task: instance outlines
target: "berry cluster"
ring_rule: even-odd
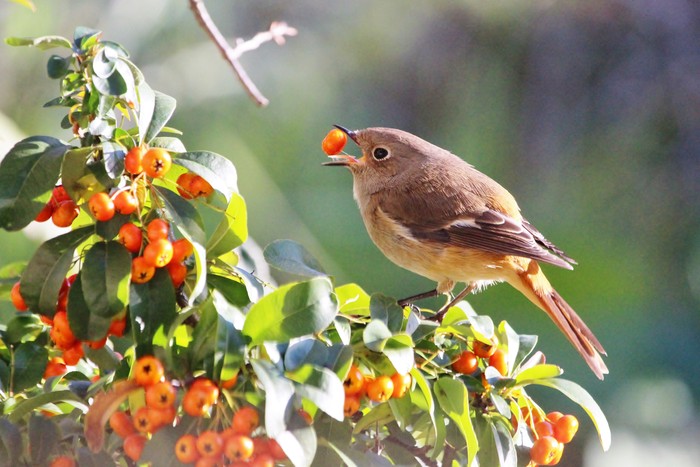
[[[204,377],[196,378],[180,397],[176,385],[164,379],[164,369],[162,363],[154,356],[143,356],[136,361],[132,369],[132,379],[143,388],[145,404],[139,408],[131,415],[125,411],[116,411],[110,417],[109,424],[114,433],[123,439],[123,449],[126,455],[134,461],[138,461],[149,438],[160,429],[178,424],[180,414],[212,420],[210,425],[197,424],[198,433],[185,433],[177,441],[174,448],[175,455],[181,463],[207,466],[231,464],[236,465],[273,466],[276,461],[286,459],[286,455],[277,442],[260,433],[260,415],[254,407],[247,405],[242,406],[229,417],[221,417],[222,412],[217,412],[217,416],[212,416],[212,411],[217,405],[222,389],[230,389],[236,385],[237,376],[217,385],[214,381]]]
[[[50,329],[49,334],[57,349],[62,352],[61,364],[66,365],[76,365],[84,355],[83,343],[93,349],[100,349],[106,344],[107,338],[111,335],[119,337],[123,335],[126,328],[126,316],[122,315],[112,321],[107,333],[102,339],[95,341],[82,341],[77,339],[70,327],[66,310],[70,288],[78,275],[74,274],[64,280],[60,289],[56,306],[56,312],[52,318],[44,315],[39,315],[42,322]],[[27,311],[28,307],[20,292],[20,282],[16,282],[11,291],[11,300],[16,309],[21,312]],[[50,361],[45,373],[46,377],[55,376],[66,372],[58,373],[57,359],[52,366]]]
[[[370,401],[378,403],[385,402],[392,398],[399,398],[403,397],[411,386],[412,380],[410,374],[405,374],[395,373],[390,376],[386,375],[381,375],[374,377],[362,372],[359,367],[353,364],[350,369],[343,383],[345,395],[344,410],[345,417],[350,417],[359,411],[363,397],[367,397]]]
[[[477,340],[473,340],[471,344],[471,350],[465,350],[458,354],[456,358],[451,365],[453,371],[461,374],[470,375],[474,375],[480,367],[484,368],[489,366],[493,367],[503,376],[508,375],[508,367],[505,350],[499,348],[495,337],[490,344]]]
[[[534,423],[534,433],[536,438],[530,451],[531,465],[544,465],[548,466],[558,464],[563,454],[564,445],[572,441],[578,429],[579,425],[577,418],[573,415],[565,415],[560,412],[550,412],[543,418],[541,414],[534,410],[530,412],[531,416],[527,419],[530,423]]]

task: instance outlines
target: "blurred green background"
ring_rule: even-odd
[[[105,38],[124,44],[152,87],[179,100],[173,126],[182,130],[188,149],[207,149],[226,155],[238,166],[240,190],[248,202],[251,234],[261,246],[277,238],[292,238],[308,247],[340,282],[357,282],[366,290],[400,297],[432,288],[433,284],[390,263],[370,242],[352,197],[351,176],[343,169],[321,167],[320,141],[334,122],[352,128],[387,126],[405,129],[454,152],[506,186],[517,197],[527,219],[580,263],[574,272],[545,268],[550,280],[592,328],[608,351],[609,376],[600,383],[543,313],[506,285],[495,286],[469,300],[478,312],[509,321],[518,332],[539,334],[541,350],[595,396],[608,416],[613,430],[612,450],[604,455],[596,443],[593,427],[577,407],[544,391],[545,409],[574,412],[582,421],[582,434],[568,451],[562,464],[595,466],[698,465],[700,425],[697,404],[700,388],[700,4],[684,0],[498,1],[289,1],[275,0],[209,2],[208,7],[226,37],[250,37],[280,19],[300,30],[283,48],[270,43],[244,56],[241,62],[272,104],[262,110],[251,103],[227,65],[194,20],[186,0],[36,0],[37,12],[0,0],[1,36],[70,35],[79,24],[103,30]],[[24,135],[43,134],[68,138],[57,126],[63,114],[40,106],[55,96],[58,86],[45,75],[46,52],[0,45],[0,144],[4,151]],[[0,232],[0,265],[29,258],[37,243],[30,234]]]

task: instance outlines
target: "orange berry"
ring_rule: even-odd
[[[128,151],[125,157],[124,162],[125,167],[126,171],[133,175],[137,175],[143,172],[143,163],[142,165],[143,156],[146,150],[143,146],[137,146]]]
[[[133,424],[137,431],[144,433],[151,433],[155,431],[156,426],[155,419],[152,413],[152,409],[146,406],[141,406],[136,412],[133,417]]]
[[[561,443],[565,444],[570,442],[574,437],[579,427],[579,423],[576,417],[572,415],[564,415],[554,422],[554,437]]]
[[[76,203],[71,200],[67,200],[60,203],[54,211],[52,215],[52,222],[58,227],[69,227],[79,214],[79,209]]]
[[[208,430],[201,433],[197,438],[196,445],[198,452],[204,457],[216,457],[223,453],[224,447],[223,440],[217,432],[210,430]]]
[[[135,433],[128,436],[124,439],[123,446],[124,451],[127,456],[131,459],[135,461],[139,460],[147,439],[146,437],[137,433]]]
[[[65,201],[72,200],[68,194],[63,185],[55,186],[52,192],[51,199],[50,201],[56,206]]]
[[[156,218],[148,223],[147,228],[146,226],[147,237],[149,241],[154,241],[160,239],[167,239],[170,229],[169,223],[165,220],[160,218]]]
[[[224,453],[227,458],[232,461],[246,461],[252,457],[254,450],[253,440],[249,437],[245,435],[233,435],[226,440],[224,448]]]
[[[161,381],[164,375],[164,369],[162,363],[155,357],[150,355],[146,355],[139,358],[134,364],[132,371],[132,376],[138,385],[147,387]]]
[[[52,357],[47,364],[42,378],[47,379],[51,377],[58,376],[65,374],[67,370],[67,368],[63,358],[59,357]]]
[[[535,463],[541,465],[549,465],[554,459],[557,454],[560,444],[553,436],[544,436],[537,439],[532,446],[530,453],[531,460]]]
[[[347,137],[346,133],[339,129],[333,129],[326,135],[322,142],[322,148],[324,152],[328,155],[335,155],[341,152],[347,141]]]
[[[359,394],[362,390],[364,386],[365,382],[365,378],[363,374],[359,368],[352,364],[343,383],[345,395],[354,395]]]
[[[200,457],[200,455],[196,445],[197,437],[191,434],[185,434],[176,441],[175,448],[175,454],[179,461],[185,464],[195,463]]]
[[[193,254],[194,248],[191,242],[185,238],[181,238],[172,242],[173,252],[173,261],[179,262],[183,261]]]
[[[132,253],[139,253],[143,239],[143,235],[141,229],[134,224],[129,222],[122,225],[119,230],[118,235],[119,242],[124,245],[126,249]]]
[[[188,199],[192,199],[194,196],[193,192],[191,188],[191,184],[193,180],[197,175],[191,172],[185,172],[178,177],[176,182],[177,186],[177,191],[183,198]]]
[[[65,455],[61,455],[53,458],[48,467],[75,467],[76,463],[73,458]]]
[[[495,368],[502,376],[506,376],[508,371],[506,358],[507,356],[505,352],[501,349],[497,349],[489,359],[489,365]]]
[[[191,388],[184,395],[182,402],[183,411],[187,414],[193,417],[200,417],[209,413],[209,411],[214,403],[210,401],[210,397],[203,389]]]
[[[386,402],[391,396],[394,390],[393,383],[390,377],[385,375],[380,375],[375,379],[367,383],[366,388],[368,398],[375,402]]]
[[[122,411],[115,411],[111,416],[109,420],[109,424],[112,429],[119,437],[124,438],[136,432],[134,425],[134,423],[132,419],[129,415]]]
[[[18,311],[27,311],[28,307],[24,299],[21,295],[20,290],[20,283],[18,280],[13,286],[11,290],[10,296],[13,304]]]
[[[285,452],[279,444],[275,439],[269,438],[267,442],[269,454],[276,460],[283,460],[287,458],[287,456]]]
[[[143,156],[142,161],[143,171],[149,176],[155,178],[161,178],[171,169],[172,161],[170,154],[165,149],[159,148],[150,148]]]
[[[88,202],[89,209],[95,219],[99,221],[107,221],[113,218],[115,211],[114,203],[108,194],[103,192],[99,192],[91,196]]]
[[[142,256],[140,256],[133,259],[132,261],[131,278],[132,282],[139,283],[145,283],[151,280],[155,274],[155,267],[150,263]]]
[[[220,386],[225,389],[229,389],[235,386],[238,377],[238,373],[236,373],[233,377],[226,380],[220,381]]]
[[[157,239],[148,244],[144,249],[143,256],[147,263],[158,268],[166,266],[171,261],[173,254],[173,250],[171,242],[166,239]]]
[[[275,463],[274,458],[268,453],[264,453],[259,455],[255,455],[253,459],[250,460],[248,465],[251,467],[274,467]]]
[[[51,218],[55,208],[54,204],[50,200],[41,210],[37,215],[34,220],[37,222],[44,222]]]
[[[241,434],[250,435],[259,425],[259,415],[256,409],[250,406],[244,406],[234,413],[231,425],[236,433]]]
[[[469,351],[464,351],[459,354],[457,359],[451,365],[453,370],[458,373],[463,374],[470,375],[474,373],[478,368],[478,360],[476,356],[473,352]]]
[[[359,411],[360,405],[360,398],[356,395],[347,395],[346,393],[343,409],[345,418],[349,418]]]
[[[535,423],[534,429],[538,437],[550,436],[554,436],[554,426],[549,422],[545,420]]]
[[[558,420],[563,417],[563,413],[557,411],[553,411],[546,414],[546,420],[552,423],[554,423]]]
[[[496,352],[497,348],[497,343],[492,341],[491,345],[478,340],[474,340],[472,345],[474,354],[481,358],[488,358],[492,356]]]
[[[119,192],[118,192],[113,201],[115,211],[120,214],[127,215],[131,214],[136,211],[139,207],[138,199],[128,190],[124,190]]]
[[[126,316],[116,319],[112,321],[108,330],[108,335],[113,335],[117,337],[120,337],[124,335],[125,328],[127,323]]]
[[[400,398],[404,396],[411,385],[412,379],[410,374],[406,374],[394,373],[391,377],[392,382],[394,387],[391,398]]]
[[[169,381],[161,381],[147,387],[145,393],[146,406],[157,409],[165,409],[173,406],[176,398],[176,390]]]
[[[210,196],[213,192],[213,187],[202,177],[197,175],[190,181],[190,191],[194,197],[206,197]]]

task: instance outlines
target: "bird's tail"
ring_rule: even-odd
[[[536,305],[546,312],[580,354],[598,378],[602,380],[604,374],[608,374],[608,370],[601,356],[606,354],[605,350],[591,331],[573,309],[550,284],[536,261],[531,260],[527,269],[508,282],[522,293]]]

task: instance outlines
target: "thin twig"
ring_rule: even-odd
[[[273,41],[279,45],[284,45],[286,36],[293,36],[297,35],[297,30],[283,22],[273,22],[268,31],[260,32],[249,40],[237,39],[235,48],[230,46],[212,19],[202,0],[189,0],[190,6],[198,22],[207,33],[230,65],[249,96],[260,106],[265,106],[270,102],[262,94],[250,78],[238,60],[244,53],[256,49],[266,42]]]

